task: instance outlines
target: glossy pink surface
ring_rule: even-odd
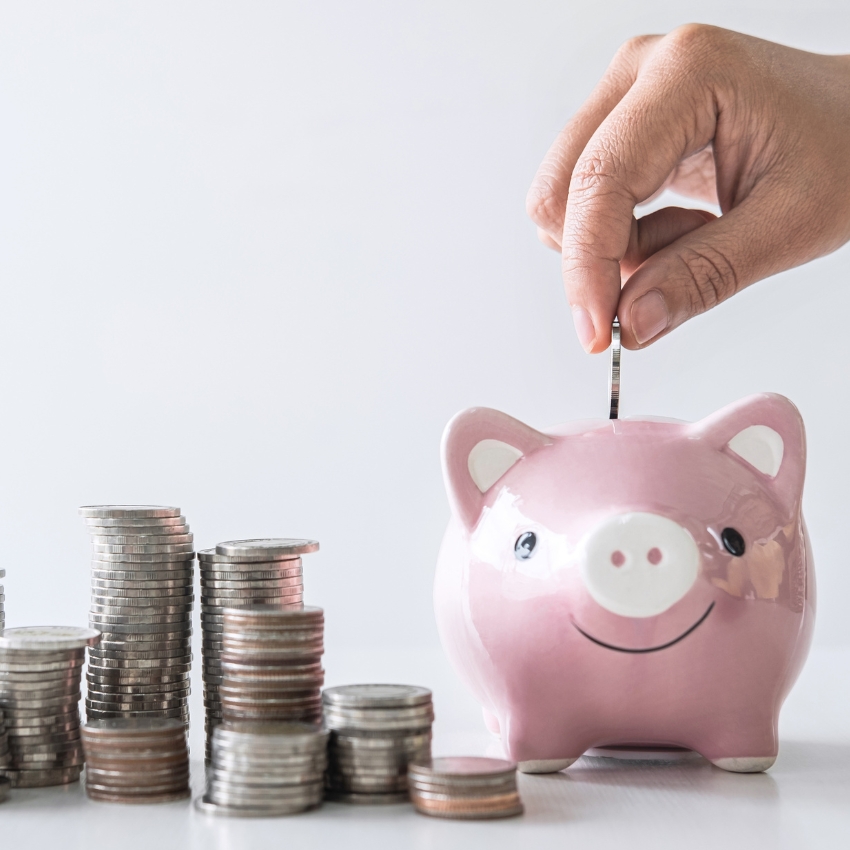
[[[489,727],[500,731],[507,754],[516,761],[572,759],[594,746],[621,744],[683,746],[714,761],[776,756],[778,713],[806,658],[814,621],[814,573],[801,507],[805,462],[805,429],[795,406],[779,395],[758,395],[740,401],[697,423],[627,420],[581,422],[540,433],[499,412],[481,408],[462,412],[447,426],[443,446],[444,472],[453,515],[440,552],[435,585],[435,605],[441,639],[451,660],[484,709]],[[646,591],[643,611],[666,604],[664,582],[647,590],[639,581],[655,581],[652,564],[681,585],[681,596],[660,613],[624,616],[592,597],[588,582],[619,581],[632,555],[617,542],[607,565],[604,544],[636,515],[650,515],[650,531],[633,539],[644,570],[617,598],[626,606]],[[756,424],[781,436],[781,463],[774,477],[759,470],[727,445],[736,435]],[[483,493],[471,476],[470,453],[484,439],[512,445],[523,456]],[[736,558],[721,543],[723,529],[736,528],[746,545],[744,554]],[[515,556],[515,541],[528,530],[537,536],[533,556],[524,561]],[[693,560],[693,574],[676,562],[676,551]],[[601,544],[602,560],[587,566]]]

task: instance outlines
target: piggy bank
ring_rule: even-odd
[[[440,638],[452,662],[483,708],[485,721],[523,772],[553,772],[567,767],[592,746],[682,747],[695,751],[723,770],[754,773],[769,768],[776,759],[778,713],[808,653],[814,619],[813,559],[801,510],[806,448],[803,422],[792,403],[778,394],[751,396],[695,423],[650,419],[584,421],[539,431],[493,409],[475,408],[458,414],[446,427],[442,448],[443,472],[453,515],[441,547],[435,582],[435,602]]]

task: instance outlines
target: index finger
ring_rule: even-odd
[[[562,241],[562,271],[568,299],[575,315],[587,323],[585,348],[592,353],[603,351],[610,343],[610,329],[615,315],[621,287],[620,263],[628,248],[634,208],[658,190],[681,159],[707,144],[714,135],[716,118],[712,93],[695,79],[671,74],[661,66],[665,57],[654,55],[645,71],[593,135],[578,160],[571,177]]]

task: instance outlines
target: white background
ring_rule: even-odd
[[[306,598],[327,609],[326,662],[330,684],[353,679],[405,679],[434,685],[444,752],[464,749],[452,731],[479,728],[476,711],[440,654],[431,605],[432,570],[448,514],[437,453],[443,424],[459,409],[478,404],[500,408],[536,426],[604,414],[607,358],[585,356],[574,336],[555,255],[541,247],[523,210],[526,190],[545,150],[627,37],[699,19],[815,51],[850,52],[850,8],[845,0],[697,2],[686,0],[342,2],[0,2],[0,526],[8,624],[87,623],[89,548],[78,504],[163,502],[182,506],[201,549],[234,537],[285,535],[316,537],[323,550],[305,562]],[[850,738],[846,671],[850,638],[847,515],[850,462],[845,326],[850,309],[847,250],[760,284],[643,352],[624,355],[623,411],[696,419],[749,393],[777,390],[798,404],[808,425],[810,456],[805,502],[821,588],[816,657],[790,702],[776,771],[751,781],[701,767],[702,773],[565,774],[541,796],[524,780],[528,819],[498,833],[506,847],[570,835],[622,847],[615,825],[655,847],[676,811],[690,846],[736,845],[733,832],[748,846],[845,846]],[[469,832],[403,814],[349,813],[331,807],[297,829],[311,847],[330,837],[375,846],[469,846]],[[110,831],[128,826],[69,798],[19,794],[6,826],[13,846],[90,846],[93,822]],[[257,847],[281,831],[194,824],[191,846]],[[188,846],[186,818],[152,820],[141,811],[134,821]],[[200,753],[200,689],[195,682],[193,748]],[[129,828],[126,846],[150,846],[152,833]],[[74,813],[51,807],[63,798]]]
[[[442,428],[454,412],[477,403],[500,408],[536,426],[605,413],[607,356],[586,357],[575,340],[555,254],[541,247],[524,212],[524,195],[540,160],[562,124],[587,95],[619,44],[631,34],[666,31],[690,19],[712,22],[817,51],[850,51],[850,10],[844,0],[744,2],[469,2],[3,2],[0,7],[0,520],[8,625],[86,622],[89,548],[78,504],[150,502],[181,505],[202,548],[236,536],[315,536],[323,548],[304,565],[308,599],[327,608],[329,645],[436,647],[431,598],[433,567],[448,512],[437,455]],[[847,250],[760,284],[645,351],[625,354],[623,411],[696,419],[751,392],[781,391],[799,406],[808,425],[810,456],[805,502],[821,587],[817,645],[850,645],[850,571],[847,567],[848,392],[844,324],[850,305]]]

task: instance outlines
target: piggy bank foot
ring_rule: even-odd
[[[710,760],[717,767],[726,771],[742,773],[756,773],[768,770],[775,762],[777,756],[766,756],[762,757],[723,758]]]
[[[545,774],[558,772],[572,765],[578,758],[569,758],[567,759],[535,760],[522,761],[518,762],[518,767],[519,771],[525,774]]]

